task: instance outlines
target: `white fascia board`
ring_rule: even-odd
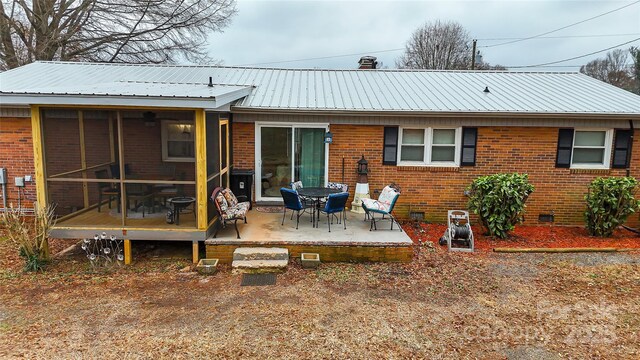
[[[179,98],[137,97],[117,96],[119,97],[99,96],[40,95],[22,95],[14,94],[6,95],[4,94],[0,96],[0,103],[6,104],[27,105],[80,105],[93,106],[154,107],[189,108],[215,108],[219,105],[215,98],[191,99]]]
[[[241,98],[245,97],[250,94],[252,87],[241,88],[215,97],[199,98],[159,97],[123,96],[93,95],[69,95],[47,94],[0,94],[0,104],[25,105],[65,105],[110,106],[137,106],[187,108],[218,108]]]
[[[251,87],[246,87],[237,90],[231,91],[221,95],[216,96],[216,101],[218,105],[216,106],[221,106],[235,101],[246,97],[250,94],[253,88]]]
[[[231,107],[230,103],[228,103],[216,108],[206,108],[203,110],[210,112],[229,112],[231,111]]]

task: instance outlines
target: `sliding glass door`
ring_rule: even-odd
[[[327,179],[327,147],[324,141],[324,135],[327,130],[327,125],[286,125],[256,124],[256,154],[257,172],[260,176],[260,181],[256,181],[256,188],[257,200],[276,200],[281,199],[279,188],[288,187],[292,181],[302,181],[304,187],[325,186]]]
[[[292,129],[287,127],[262,127],[260,133],[260,148],[256,150],[261,154],[259,158],[259,167],[262,166],[257,173],[261,175],[261,190],[257,191],[258,199],[263,198],[278,197],[280,187],[287,186],[292,180],[293,157],[292,152]]]

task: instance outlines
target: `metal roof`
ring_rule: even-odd
[[[122,96],[134,98],[155,97],[159,100],[166,99],[208,101],[213,98],[226,96],[225,101],[238,100],[233,109],[239,111],[312,111],[316,112],[389,113],[500,114],[575,114],[640,116],[640,96],[578,73],[560,72],[387,70],[345,70],[289,69],[210,66],[143,65],[57,62],[37,62],[0,74],[0,100],[6,104],[17,99],[16,95],[23,95],[21,101],[38,104],[42,97],[71,98],[75,101],[80,97],[102,96],[112,98]],[[211,88],[207,86],[210,76],[215,86]]]

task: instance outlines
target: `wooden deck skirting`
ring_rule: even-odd
[[[290,257],[299,258],[301,253],[319,253],[321,262],[411,262],[414,255],[412,246],[382,246],[378,245],[370,246],[354,246],[346,245],[342,246],[334,245],[270,244],[260,244],[252,245],[251,244],[206,244],[206,259],[219,259],[219,263],[224,264],[231,264],[234,250],[239,247],[249,247],[253,246],[266,247],[279,247],[288,248]]]

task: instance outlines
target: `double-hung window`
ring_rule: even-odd
[[[162,155],[163,161],[186,162],[191,162],[195,161],[195,154],[194,141],[195,137],[194,132],[194,128],[193,123],[170,120],[163,120],[162,123],[161,133],[162,141]]]
[[[399,165],[422,165],[445,166],[459,166],[460,136],[460,128],[439,129],[437,128],[400,128],[400,150],[398,156],[398,161]]]
[[[405,162],[424,162],[425,160],[426,129],[401,129],[401,140],[400,163]]]
[[[573,146],[571,167],[578,168],[609,168],[613,130],[575,130],[573,140]]]
[[[431,162],[450,162],[448,163],[456,162],[456,137],[457,133],[456,129],[432,129]]]

